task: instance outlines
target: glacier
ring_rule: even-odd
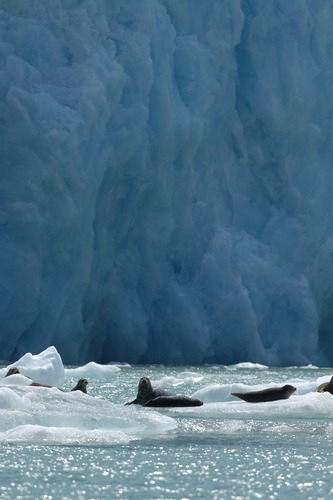
[[[254,362],[272,366],[316,364],[323,367],[333,363],[333,228],[331,107],[333,100],[333,7],[330,0],[222,0],[52,0],[0,0],[0,242],[0,357],[13,362],[28,352],[36,353],[54,345],[65,363],[110,362],[185,364]]]

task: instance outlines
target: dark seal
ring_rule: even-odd
[[[86,378],[83,378],[79,379],[76,385],[71,391],[80,391],[86,394],[87,394],[87,389],[88,381]]]
[[[332,376],[329,382],[320,384],[316,389],[316,392],[322,393],[323,392],[328,392],[332,394],[333,394],[333,378]]]
[[[168,395],[170,396],[160,396],[149,401],[144,406],[151,407],[187,407],[202,406],[203,402],[198,399],[180,395],[172,395],[174,396]]]
[[[125,405],[138,404],[143,406],[149,401],[161,396],[168,396],[173,395],[166,391],[159,389],[154,389],[149,378],[147,377],[142,377],[139,382],[138,387],[137,397],[132,401],[125,404]]]
[[[180,395],[176,395],[161,389],[154,389],[149,378],[147,377],[142,377],[139,382],[138,386],[138,390],[137,397],[132,401],[124,405],[137,404],[144,406],[161,407],[175,407],[196,406],[200,406],[203,404],[201,400]]]
[[[5,376],[6,377],[16,374],[20,374],[19,369],[17,367],[13,367],[11,368],[7,371],[7,372]]]
[[[284,399],[288,399],[297,389],[290,385],[284,385],[286,386],[275,388],[270,388],[262,390],[243,393],[230,393],[233,395],[247,402],[254,403],[267,402],[279,400]]]
[[[80,378],[82,379],[79,379],[76,385],[71,391],[75,391],[79,390],[86,394],[87,394],[87,390],[88,380],[84,378]],[[6,377],[17,374],[21,374],[18,368],[14,367],[9,369],[5,376]],[[30,386],[41,387],[52,388],[53,386],[38,383],[33,381],[30,376],[24,376],[32,380]],[[63,389],[57,388],[59,390],[64,392]]]

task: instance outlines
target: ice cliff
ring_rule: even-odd
[[[333,47],[333,9],[331,0],[51,0],[0,0],[0,358],[13,361],[29,351],[38,352],[54,344],[65,363],[124,361],[135,363],[231,363],[249,361],[273,365],[308,364],[328,365],[333,363],[333,169],[332,165]]]

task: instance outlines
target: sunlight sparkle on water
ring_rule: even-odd
[[[330,370],[286,370],[288,380],[297,384],[302,380],[302,392],[284,401],[254,405],[238,401],[229,396],[236,378],[246,387],[247,380],[253,380],[256,387],[264,386],[282,378],[281,371],[252,369],[250,378],[248,371],[226,370],[207,367],[201,368],[201,377],[190,377],[191,370],[175,367],[150,367],[146,369],[155,380],[167,384],[161,388],[177,391],[180,386],[185,394],[193,394],[200,389],[204,400],[204,406],[196,408],[152,410],[138,406],[123,406],[136,394],[138,378],[146,373],[143,367],[126,367],[115,373],[116,383],[96,377],[89,383],[89,394],[85,396],[44,390],[21,388],[6,389],[5,396],[15,391],[17,401],[34,399],[34,406],[22,404],[20,412],[0,411],[0,473],[1,477],[0,496],[5,500],[16,498],[31,500],[42,498],[59,498],[87,500],[96,496],[100,499],[116,498],[121,500],[174,499],[268,498],[325,498],[332,494],[332,426],[330,422],[333,409],[331,395],[320,395],[312,392],[317,380],[330,375]],[[33,425],[34,407],[38,407],[38,426]],[[65,387],[72,387],[74,381],[70,376],[65,383]],[[57,417],[62,424],[54,428]],[[74,421],[78,427],[72,428]]]

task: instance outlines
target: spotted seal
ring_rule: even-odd
[[[124,405],[139,404],[143,406],[160,407],[171,407],[200,406],[204,403],[197,399],[185,396],[173,394],[161,389],[156,388],[156,389],[153,388],[150,379],[147,377],[142,377],[139,382],[138,386],[138,390],[137,397],[132,401]]]
[[[154,389],[149,378],[147,377],[142,377],[139,382],[138,387],[137,397],[132,401],[125,404],[125,405],[138,404],[143,406],[149,401],[158,397],[165,396],[170,396],[171,394],[166,391],[159,389]]]
[[[323,383],[318,386],[315,391],[320,393],[324,392],[328,392],[332,394],[333,394],[333,377],[331,377],[330,381],[325,383]]]
[[[254,391],[243,393],[242,392],[238,393],[230,393],[233,395],[247,402],[254,403],[267,402],[279,400],[284,399],[288,399],[297,389],[290,385],[286,385],[282,387],[270,388],[258,391]]]
[[[79,379],[76,385],[71,391],[78,391],[78,390],[86,394],[87,394],[87,389],[88,381],[86,378],[82,378],[80,379]]]
[[[87,394],[87,390],[88,380],[84,378],[80,378],[82,379],[79,379],[76,385],[71,391],[75,391],[79,390],[84,393]],[[20,371],[17,367],[13,367],[8,370],[5,376],[6,377],[18,374],[20,375]],[[30,376],[24,376],[27,378],[31,380],[32,380],[30,386],[41,387],[52,388],[53,386],[38,383],[33,381]],[[58,389],[64,392],[63,389],[57,388]]]
[[[11,368],[7,371],[7,372],[5,376],[6,377],[16,374],[20,374],[19,369],[17,367],[13,367]]]

